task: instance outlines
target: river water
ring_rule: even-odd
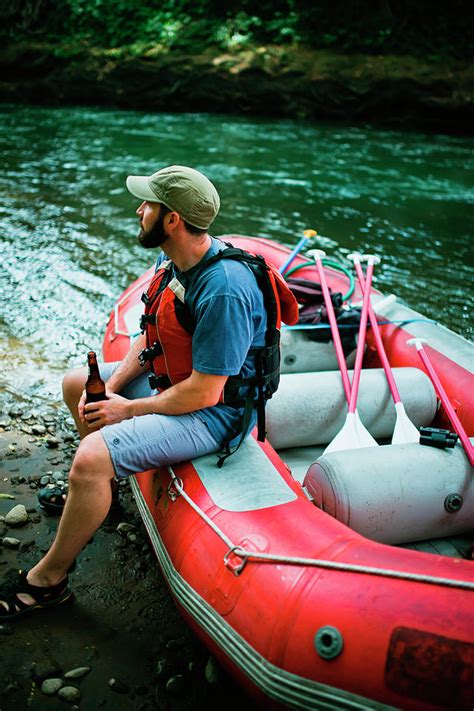
[[[12,401],[59,403],[61,375],[68,366],[83,363],[87,349],[100,350],[103,331],[114,300],[153,260],[153,255],[141,249],[136,242],[138,223],[134,213],[138,201],[128,194],[124,185],[127,174],[147,174],[167,164],[187,164],[204,171],[215,183],[222,197],[222,209],[213,227],[213,234],[236,233],[259,235],[295,245],[305,228],[315,228],[328,255],[342,259],[353,250],[379,253],[384,259],[376,271],[375,285],[383,291],[396,293],[413,307],[467,337],[472,337],[473,287],[472,282],[474,218],[473,139],[317,124],[260,120],[198,114],[152,114],[88,108],[55,109],[5,105],[0,108],[0,144],[4,162],[0,177],[1,292],[0,405],[6,409]]]

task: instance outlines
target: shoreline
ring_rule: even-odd
[[[0,633],[4,650],[0,705],[4,711],[27,707],[33,710],[64,708],[64,701],[58,694],[46,695],[43,684],[46,679],[61,679],[63,687],[75,687],[72,709],[101,707],[113,711],[167,709],[188,711],[224,704],[230,695],[251,708],[250,702],[218,666],[178,613],[162,576],[133,499],[128,481],[119,486],[119,502],[77,559],[77,570],[70,576],[74,594],[73,601],[50,610],[39,610],[15,622],[0,622]],[[37,497],[41,476],[60,474],[66,476],[78,441],[64,411],[33,413],[11,406],[8,415],[0,418],[0,474],[2,482],[0,504],[0,575],[3,580],[8,569],[31,566],[46,552],[57,528],[59,517],[46,515],[39,505]],[[25,506],[29,518],[21,526],[7,526],[3,517],[19,503]],[[18,543],[4,545],[5,537]]]
[[[225,52],[216,47],[207,47],[198,55],[152,47],[138,55],[130,52],[129,48],[103,49],[77,44],[62,45],[21,42],[5,46],[0,52],[0,67],[3,79],[0,83],[0,101],[4,103],[24,103],[55,106],[90,105],[154,112],[195,112],[353,124],[368,123],[378,127],[464,135],[474,135],[474,67],[469,62],[439,57],[430,59],[409,56],[341,54],[327,50],[311,50],[303,47],[270,45]]]

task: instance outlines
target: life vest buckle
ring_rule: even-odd
[[[171,386],[172,384],[168,376],[166,375],[159,375],[151,374],[149,377],[149,384],[151,389],[154,390],[154,389],[163,390]]]
[[[156,313],[148,313],[150,314],[145,314],[141,315],[139,324],[141,332],[144,333],[146,329],[146,326],[150,324],[156,324]]]
[[[145,366],[147,362],[151,362],[155,358],[162,353],[161,344],[157,341],[151,347],[142,349],[138,355],[138,360],[141,367]]]

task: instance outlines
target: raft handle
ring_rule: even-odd
[[[240,575],[247,562],[248,558],[243,549],[238,546],[233,546],[228,550],[224,556],[223,561],[225,566],[236,576]],[[240,560],[240,562],[236,561]]]

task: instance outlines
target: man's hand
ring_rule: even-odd
[[[131,406],[131,401],[113,392],[105,391],[108,399],[98,402],[85,404],[85,396],[84,392],[79,405],[79,413],[81,417],[81,402],[82,404],[82,415],[81,420],[87,424],[89,428],[94,429],[117,423],[132,417]]]

